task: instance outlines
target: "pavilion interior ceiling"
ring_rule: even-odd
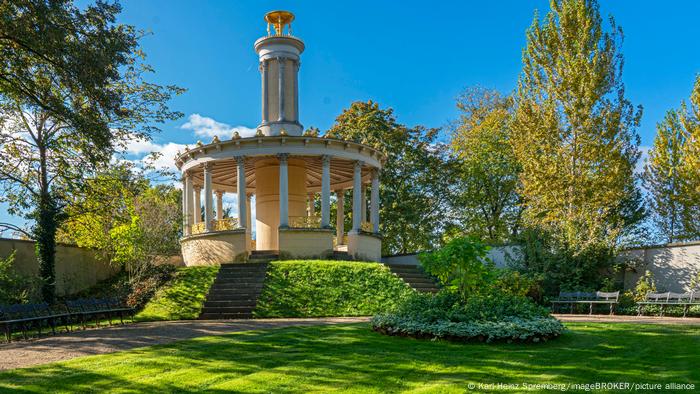
[[[235,158],[218,160],[210,162],[212,166],[210,171],[212,176],[212,189],[228,192],[237,192],[237,163]],[[331,190],[352,188],[354,161],[345,159],[331,158],[330,166]],[[320,191],[321,187],[322,167],[322,158],[318,156],[295,156],[290,156],[290,160],[304,160],[306,164],[306,184],[309,191]],[[263,159],[269,159],[271,156],[260,156],[256,157],[246,156],[245,161],[246,187],[247,192],[254,193],[256,184],[255,173],[255,161]],[[189,170],[193,180],[193,185],[202,187],[204,183],[202,165]],[[371,168],[364,166],[362,170],[362,178],[364,184],[371,181]]]

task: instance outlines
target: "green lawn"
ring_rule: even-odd
[[[333,391],[374,392],[410,391],[417,392],[464,392],[473,383],[585,383],[608,382],[657,383],[700,383],[700,338],[698,327],[618,324],[569,324],[570,331],[558,339],[544,344],[462,344],[388,337],[370,331],[366,324],[293,328],[237,333],[224,336],[201,338],[107,355],[85,357],[64,362],[0,373],[0,391],[19,389],[25,392],[98,392],[103,391],[142,392],[205,391],[214,392],[324,392]]]
[[[219,266],[201,266],[197,267],[183,267],[178,269],[173,280],[160,289],[154,296],[135,317],[139,321],[196,319],[199,315],[209,289],[214,281],[219,270]]]

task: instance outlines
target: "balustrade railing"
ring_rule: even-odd
[[[211,225],[212,231],[222,231],[233,230],[239,228],[238,218],[226,218],[219,220],[212,220]],[[200,222],[195,224],[191,225],[191,229],[190,234],[193,235],[204,233],[206,232],[206,227],[204,222]]]
[[[361,230],[364,232],[373,232],[373,227],[371,222],[362,222],[361,225]]]
[[[333,238],[333,246],[335,247],[339,245],[347,245],[347,235],[344,235],[340,241],[340,243],[338,242],[338,238],[337,236]]]
[[[321,216],[289,216],[289,227],[294,228],[321,228]]]

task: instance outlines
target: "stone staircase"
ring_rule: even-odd
[[[206,320],[215,319],[245,319],[252,318],[252,313],[262,289],[270,256],[266,254],[259,254],[256,260],[263,260],[244,263],[222,265],[210,289],[198,319]]]
[[[248,259],[248,264],[253,263],[266,263],[275,260],[279,259],[279,251],[275,250],[253,250],[251,254]]]
[[[436,293],[439,289],[434,279],[427,275],[419,266],[402,264],[385,264],[390,268],[391,272],[398,276],[413,288],[420,292],[425,292]]]

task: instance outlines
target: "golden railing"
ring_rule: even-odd
[[[212,220],[211,224],[212,231],[222,231],[233,230],[239,228],[238,218],[225,218],[220,220]],[[199,222],[191,226],[190,234],[192,235],[204,233],[206,232],[206,227],[204,222]]]
[[[294,228],[321,228],[321,220],[320,216],[289,216],[289,227]]]
[[[212,227],[213,231],[222,231],[233,230],[239,228],[238,218],[226,218],[219,220],[212,220]]]
[[[373,226],[371,222],[362,222],[361,225],[361,230],[365,232],[373,232]]]

